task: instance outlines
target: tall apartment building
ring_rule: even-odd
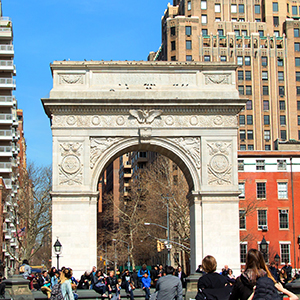
[[[148,60],[179,61],[201,61],[225,63],[229,62],[237,64],[236,81],[237,87],[241,95],[249,99],[244,110],[239,114],[239,150],[274,150],[274,141],[295,140],[300,140],[300,1],[278,0],[238,0],[173,0],[173,5],[169,4],[162,19],[162,44],[157,53],[150,53]]]
[[[0,241],[2,251],[0,269],[4,269],[6,276],[7,272],[13,272],[16,267],[16,259],[18,256],[16,235],[17,229],[15,225],[16,223],[15,207],[17,206],[17,199],[19,168],[19,160],[18,155],[20,148],[18,141],[20,137],[19,126],[22,128],[22,112],[17,113],[17,102],[13,94],[16,87],[14,76],[16,75],[14,60],[13,34],[12,23],[9,18],[2,15],[2,5],[0,0],[0,171],[2,195],[1,200],[1,209],[2,217],[0,227],[1,238]]]

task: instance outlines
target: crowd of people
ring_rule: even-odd
[[[126,268],[122,274],[117,270],[116,275],[113,270],[109,270],[107,274],[95,267],[92,268],[92,271],[87,271],[82,275],[80,279],[75,279],[73,275],[72,269],[63,267],[60,271],[53,267],[48,271],[44,270],[40,273],[33,274],[27,260],[24,260],[20,268],[20,272],[24,278],[30,280],[29,286],[32,291],[42,291],[49,299],[54,300],[59,299],[58,294],[62,294],[63,300],[74,300],[78,299],[77,290],[84,289],[91,289],[98,293],[103,297],[120,299],[120,290],[123,289],[127,292],[127,297],[133,300],[135,296],[133,292],[137,287],[144,291],[146,300],[150,299],[150,288],[156,288],[157,292],[156,299],[166,299],[164,295],[170,293],[165,291],[164,287],[172,285],[174,288],[174,294],[179,295],[178,300],[182,299],[182,287],[185,287],[185,281],[186,275],[179,266],[176,271],[172,266],[163,267],[163,265],[153,266],[150,271],[145,263],[138,272],[134,269],[132,273]]]
[[[48,298],[55,300],[60,299],[57,295],[61,294],[64,300],[73,300],[78,298],[76,291],[82,289],[92,289],[103,297],[120,299],[120,293],[121,289],[125,290],[127,294],[127,298],[134,299],[134,290],[137,288],[143,289],[146,300],[152,299],[150,292],[150,288],[155,288],[155,292],[154,299],[159,300],[174,299],[183,300],[183,290],[186,286],[186,275],[180,266],[175,270],[173,267],[160,265],[154,266],[150,269],[144,264],[140,270],[131,272],[127,268],[121,273],[117,270],[116,274],[112,269],[106,275],[102,270],[98,270],[94,266],[90,272],[86,271],[79,280],[74,279],[72,269],[63,267],[60,271],[53,267],[48,271],[44,270],[41,274],[32,274],[28,261],[25,260],[20,268],[23,277],[30,280],[30,290],[39,290],[46,294]],[[201,273],[198,283],[198,291],[196,296],[196,300],[212,299],[233,300],[275,300],[280,299],[279,294],[284,294],[288,296],[290,300],[296,300],[298,297],[286,289],[285,285],[296,279],[298,275],[292,275],[292,268],[287,261],[281,270],[275,262],[271,262],[270,266],[267,266],[261,252],[255,249],[250,249],[247,254],[245,267],[236,279],[232,271],[226,264],[220,273],[216,273],[217,263],[214,257],[209,255],[204,258],[196,273]]]
[[[275,262],[272,262],[269,267],[266,264],[263,256],[261,252],[255,249],[250,249],[247,254],[245,267],[242,271],[241,275],[236,278],[233,274],[231,269],[226,266],[222,269],[221,273],[216,273],[217,263],[214,257],[209,255],[205,257],[196,271],[197,272],[202,274],[198,281],[198,292],[196,296],[196,300],[212,299],[233,300],[278,300],[283,298],[279,295],[287,295],[289,300],[295,300],[299,298],[294,294],[285,288],[286,283],[292,282],[297,276],[292,277],[292,267],[286,262],[283,268],[279,269]]]

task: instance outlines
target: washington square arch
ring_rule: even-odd
[[[97,263],[96,217],[98,193],[97,186],[101,174],[112,161],[121,155],[130,151],[151,151],[161,153],[175,162],[183,172],[189,185],[190,218],[191,270],[195,270],[204,256],[209,254],[216,257],[219,267],[229,265],[236,273],[240,270],[239,253],[239,221],[237,155],[237,115],[244,106],[245,100],[240,99],[236,87],[235,65],[229,63],[165,62],[136,62],[56,61],[51,64],[53,79],[53,87],[48,98],[42,99],[45,111],[51,121],[53,141],[52,241],[58,237],[63,247],[63,253],[59,265],[71,266],[77,276]]]

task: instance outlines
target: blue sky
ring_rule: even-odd
[[[52,139],[49,119],[44,112],[40,99],[48,96],[52,86],[52,78],[49,65],[52,61],[65,59],[76,60],[147,60],[148,53],[159,48],[161,41],[161,18],[170,0],[83,0],[2,0],[3,16],[10,17],[13,23],[15,57],[17,89],[14,93],[18,101],[18,107],[24,111],[24,130],[27,146],[27,158],[39,165],[48,165],[52,163]]]

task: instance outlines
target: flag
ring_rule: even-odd
[[[25,236],[25,231],[26,227],[24,227],[20,229],[17,231],[18,232],[14,234],[14,237],[18,237],[16,236],[20,237]]]

